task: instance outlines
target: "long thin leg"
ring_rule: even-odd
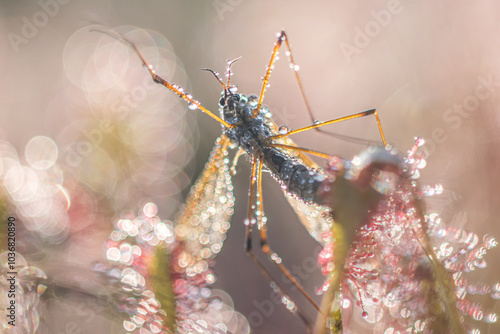
[[[292,312],[297,314],[305,324],[309,331],[312,329],[310,321],[307,318],[285,292],[284,288],[274,280],[269,272],[262,264],[253,252],[252,243],[252,228],[256,221],[259,220],[259,229],[262,222],[263,214],[262,207],[262,203],[259,199],[259,193],[261,193],[261,184],[258,180],[262,173],[263,160],[255,156],[252,165],[252,172],[250,181],[249,200],[249,210],[247,220],[245,223],[247,226],[247,230],[245,246],[245,250],[252,260],[258,267],[261,272],[271,283],[274,290],[282,296],[282,299],[287,308]],[[257,211],[255,204],[260,208]],[[255,216],[259,217],[256,220]]]
[[[149,72],[154,82],[162,85],[176,94],[182,99],[189,103],[188,104],[190,109],[199,109],[223,125],[228,128],[232,128],[235,126],[228,123],[201,105],[198,101],[194,99],[189,95],[184,92],[183,88],[176,85],[170,83],[166,80],[160,76],[155,73],[153,66],[148,63],[143,56],[135,44],[123,36],[117,33],[114,34],[108,31],[96,29],[92,29],[92,31],[96,31],[107,35],[118,40],[125,44],[130,46],[133,49],[140,59],[143,65]]]
[[[346,116],[331,120],[321,122],[317,122],[314,124],[304,127],[289,131],[285,133],[269,137],[272,139],[277,139],[281,138],[297,133],[309,130],[336,123],[348,120],[362,117],[370,115],[375,115],[379,128],[380,134],[385,147],[387,145],[384,134],[381,127],[377,112],[374,108],[366,111]]]
[[[278,268],[285,276],[289,280],[295,285],[300,292],[308,299],[311,304],[321,312],[321,309],[307,293],[299,283],[282,263],[281,257],[275,252],[271,249],[268,243],[267,233],[267,229],[266,220],[264,215],[262,197],[262,173],[263,161],[261,158],[259,161],[259,165],[257,169],[257,209],[258,225],[260,236],[261,248],[264,253],[268,256],[269,260],[275,264]]]
[[[295,64],[288,39],[285,31],[281,31],[275,44],[267,70],[263,80],[263,84],[256,109],[254,111],[254,116],[257,116],[260,111],[266,89],[268,85],[270,76],[272,72],[280,48],[284,40],[287,50],[288,60],[293,71],[303,100],[310,118],[313,123],[317,123],[305,94],[298,71],[299,67]],[[379,117],[375,109],[372,113],[365,114],[361,113],[354,115],[359,115],[358,117],[367,116],[374,113],[377,123],[384,146],[387,146],[384,134],[381,125]],[[313,126],[306,129],[315,129],[323,133],[333,135],[351,141],[356,139],[354,138],[320,130],[320,126]],[[334,122],[323,125],[324,121],[321,126],[331,124]],[[337,121],[344,120],[345,119],[340,119]]]

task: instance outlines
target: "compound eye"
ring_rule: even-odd
[[[222,97],[221,98],[219,101],[219,105],[222,107],[224,107],[226,103],[225,99],[226,98]]]

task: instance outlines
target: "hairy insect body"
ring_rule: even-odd
[[[271,146],[271,136],[276,134],[271,126],[271,122],[267,116],[268,112],[262,110],[257,116],[253,117],[253,112],[255,105],[250,101],[254,100],[252,96],[247,97],[241,94],[233,94],[225,98],[221,99],[220,110],[223,117],[228,123],[236,126],[225,130],[228,137],[248,154],[254,156],[260,156],[264,161],[265,167],[270,171],[274,178],[280,182],[286,189],[288,193],[305,202],[325,205],[325,197],[321,196],[319,190],[327,178],[322,172],[309,168],[282,150]]]

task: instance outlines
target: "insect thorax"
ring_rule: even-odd
[[[255,117],[253,117],[253,111],[257,105],[257,97],[252,95],[248,97],[241,94],[233,94],[221,99],[219,109],[222,117],[230,124],[236,125],[236,127],[226,130],[228,137],[236,143],[249,154],[253,154],[255,151],[262,152],[268,149],[269,136],[273,135],[267,118],[271,115],[264,109]]]
[[[260,114],[253,118],[253,111],[256,107],[258,98],[253,95],[247,97],[241,94],[233,94],[220,99],[219,109],[222,117],[230,124],[234,124],[237,126],[231,129],[226,129],[226,135],[249,155],[259,154],[264,160],[265,167],[284,188],[290,194],[303,201],[323,205],[322,200],[318,195],[318,189],[325,179],[325,175],[317,170],[313,170],[292,157],[287,151],[270,146],[271,141],[269,137],[276,134],[270,119],[271,114],[266,107],[261,108]]]

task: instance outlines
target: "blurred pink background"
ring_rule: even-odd
[[[221,127],[199,111],[191,111],[167,90],[152,86],[137,57],[102,34],[88,31],[90,25],[125,26],[124,31],[136,30],[134,41],[160,73],[183,86],[208,109],[216,111],[221,87],[212,76],[199,69],[208,67],[223,73],[226,59],[244,56],[234,67],[232,80],[243,94],[258,94],[277,32],[286,29],[307,96],[318,120],[326,120],[377,107],[388,142],[404,154],[417,135],[427,139],[428,159],[421,181],[426,184],[442,183],[446,191],[428,202],[429,211],[438,212],[449,224],[479,233],[500,236],[498,214],[500,179],[500,118],[497,107],[500,97],[500,4],[493,1],[281,1],[220,0],[212,1],[51,1],[0,2],[0,139],[12,144],[22,161],[38,155],[24,149],[34,136],[48,136],[53,142],[36,141],[34,152],[49,152],[54,143],[58,149],[57,164],[67,180],[83,183],[80,200],[88,211],[80,226],[52,226],[54,233],[43,232],[34,218],[32,227],[46,239],[42,249],[27,255],[49,275],[68,282],[84,281],[91,262],[104,260],[102,244],[113,222],[102,217],[116,217],[151,200],[157,203],[160,217],[172,220],[191,183],[201,171]],[[259,311],[259,305],[270,298],[269,284],[245,254],[243,221],[247,211],[249,165],[241,160],[238,175],[234,178],[236,202],[231,230],[214,267],[219,278],[215,285],[232,295],[236,309],[246,316]],[[283,258],[287,267],[302,266],[318,253],[318,246],[307,234],[282,196],[279,185],[270,180],[263,185],[271,245]],[[296,128],[310,123],[283,51],[264,99],[279,123]],[[116,333],[119,327],[110,314],[97,314],[93,322],[65,308],[79,303],[80,295],[71,295],[46,309],[45,322],[49,333]],[[299,145],[351,159],[363,146],[330,139],[312,131],[293,137]],[[303,333],[303,324],[278,304],[252,333]],[[114,152],[112,143],[101,144],[88,155],[79,154],[77,167],[71,165],[81,140],[100,140],[98,130],[102,119],[111,120],[120,133],[117,140],[130,151]],[[332,131],[378,142],[378,129],[372,117],[336,124]],[[500,270],[495,261],[498,251],[493,249],[486,259],[489,267],[468,276],[492,284],[500,279]],[[313,272],[302,282],[311,294],[323,282],[320,272]],[[291,294],[312,319],[316,312],[301,295]],[[478,323],[482,333],[498,333],[499,324]],[[479,299],[487,308],[499,312],[498,302],[488,298]],[[2,143],[2,154],[12,150]],[[68,323],[77,324],[73,332]],[[152,37],[138,29],[148,30]]]

